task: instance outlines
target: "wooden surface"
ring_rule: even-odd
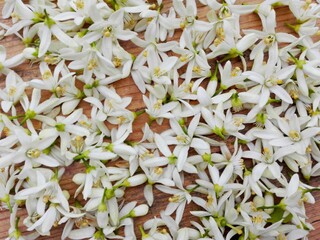
[[[129,108],[133,112],[144,108],[144,104],[142,100],[142,96],[135,85],[131,78],[127,78],[119,81],[113,84],[114,87],[121,96],[128,96],[132,97],[132,102]],[[306,205],[309,222],[313,224],[315,230],[310,233],[309,239],[315,240],[320,239],[320,192],[314,193],[317,203],[314,205]],[[160,192],[155,189],[155,201],[148,215],[135,220],[135,226],[143,224],[146,219],[150,219],[154,216],[159,216],[159,212],[166,207],[169,196]],[[62,188],[68,190],[72,197],[77,187],[71,180],[74,173],[83,172],[81,166],[76,164],[68,168],[61,182]],[[37,64],[32,65],[27,62],[13,69],[26,81],[40,77]],[[4,45],[7,49],[9,57],[15,55],[21,52],[23,46],[18,38],[13,36],[9,36],[0,41],[0,45]],[[284,25],[285,22],[294,23],[294,19],[286,6],[277,10],[278,31],[284,31],[288,32],[288,30]],[[241,23],[242,29],[261,29],[260,19],[254,15],[247,15],[241,18]],[[0,240],[6,238],[9,227],[9,211],[0,210]],[[140,203],[145,203],[143,195],[143,186],[135,188],[127,189],[125,197],[126,200],[136,200]],[[143,113],[134,124],[134,134],[130,134],[130,140],[138,140],[142,137],[141,128],[148,119],[147,115]],[[191,204],[186,208],[184,217],[180,226],[190,226],[189,223],[192,217],[188,211],[198,209],[197,205]],[[38,239],[59,239],[64,226],[60,226],[51,230],[51,237],[43,237]],[[136,55],[142,50],[130,43],[126,43],[124,46],[130,53]],[[165,121],[162,127],[153,122],[151,129],[157,132],[161,132],[169,126]],[[200,19],[204,19],[207,10],[203,7],[198,8],[198,15]],[[315,186],[319,186],[320,182],[320,177],[311,179],[311,185]],[[90,106],[82,101],[80,106],[84,108],[86,113],[90,113]],[[4,86],[5,75],[0,75],[0,87]],[[22,210],[18,212],[22,219],[26,216],[26,212]],[[0,17],[0,22],[10,25],[10,20],[5,20]],[[193,177],[188,175],[185,185],[189,184]],[[164,0],[166,10],[168,5],[171,0]],[[0,0],[0,10],[2,7],[5,0]],[[179,34],[173,38],[178,38]],[[254,1],[245,1],[251,3]],[[139,236],[138,231],[136,236]],[[20,223],[22,227],[22,221]]]

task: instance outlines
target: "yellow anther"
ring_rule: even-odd
[[[180,195],[174,194],[176,195],[174,195],[167,200],[170,202],[174,202],[175,203],[179,202],[180,198]]]
[[[163,168],[161,167],[157,167],[154,169],[154,173],[158,175],[162,175],[163,171]]]
[[[283,84],[283,80],[281,79],[277,79],[277,84],[279,85]]]
[[[184,88],[183,89],[184,92],[187,93],[191,93],[192,88],[194,83],[192,80],[189,84],[185,84]]]
[[[53,225],[54,227],[58,227],[59,226],[59,222],[57,221],[55,221]]]
[[[87,67],[89,71],[90,69],[90,71],[97,67],[98,65],[98,64],[96,60],[97,59],[91,59],[88,64]]]
[[[159,110],[162,106],[162,101],[163,100],[159,99],[157,101],[153,106],[154,109]]]
[[[66,89],[64,87],[60,86],[58,86],[57,88],[56,86],[55,92],[58,96],[62,96],[66,93]]]
[[[41,217],[37,212],[35,212],[31,215],[30,220],[33,224],[34,223],[38,221]]]
[[[151,18],[147,18],[147,25],[148,25],[152,22],[153,18],[149,17]]]
[[[307,154],[308,153],[311,153],[312,151],[311,145],[308,145],[306,149]]]
[[[75,3],[75,7],[76,5],[77,9],[83,9],[84,7],[84,1],[82,0],[76,0]]]
[[[198,74],[201,74],[201,70],[200,66],[194,66],[192,70],[194,72]]]
[[[80,151],[84,145],[84,140],[82,136],[77,136],[72,140],[71,141],[71,145],[75,147],[77,150],[78,151]]]
[[[48,203],[50,201],[51,197],[52,196],[46,195],[43,196],[43,201],[44,203]]]
[[[177,141],[181,143],[186,143],[187,141],[187,137],[183,135],[180,135],[176,136]]]
[[[252,222],[255,224],[259,224],[263,223],[264,220],[261,214],[259,214],[257,215],[252,217]]]
[[[235,67],[231,72],[231,76],[234,77],[238,76],[239,74],[240,72],[241,74],[241,69],[239,67]]]
[[[216,47],[222,43],[223,41],[223,39],[222,39],[218,37],[218,39],[217,37],[214,41],[214,44]]]
[[[239,117],[240,118],[235,118],[233,121],[234,125],[238,127],[240,127],[244,121],[244,119]]]
[[[142,57],[147,57],[148,56],[148,52],[149,51],[145,50],[142,55],[144,56]]]
[[[161,71],[160,67],[155,67],[154,70],[154,75],[158,77],[161,75]]]
[[[257,212],[257,209],[254,203],[252,202],[250,202],[250,207],[253,212]]]
[[[122,60],[120,58],[116,57],[114,57],[113,62],[113,63],[116,68],[120,67],[122,64]]]
[[[45,80],[47,80],[52,77],[52,74],[50,70],[46,70],[42,75],[42,79]]]
[[[26,154],[29,158],[31,158],[35,159],[39,157],[40,157],[41,153],[42,152],[38,149],[29,149]]]
[[[277,240],[287,240],[287,237],[282,233],[281,233],[277,236]]]
[[[53,56],[45,56],[44,58],[44,62],[48,63],[49,64],[55,64],[58,60],[58,58]]]
[[[11,98],[12,97],[16,94],[17,89],[15,88],[17,87],[11,86],[10,87],[8,90],[8,94]]]
[[[127,121],[127,118],[123,116],[119,116],[117,119],[119,124],[122,124]]]
[[[188,59],[189,58],[185,55],[181,55],[183,56],[180,56],[179,60],[182,62],[186,62]]]
[[[92,126],[93,125],[83,120],[81,120],[77,122],[79,123],[79,124],[87,128],[91,128]]]
[[[300,95],[298,91],[296,90],[291,90],[289,91],[289,95],[290,95],[292,99],[296,100],[299,99],[299,95]]]
[[[155,10],[157,7],[158,6],[154,3],[150,5],[149,8],[151,10]]]
[[[11,15],[12,18],[16,20],[20,20],[20,14],[19,16],[16,12],[12,12]]]
[[[86,218],[82,218],[80,219],[75,221],[75,224],[77,228],[84,228],[88,226],[89,224],[89,220]]]
[[[207,194],[207,205],[209,206],[213,204],[214,200],[213,196],[209,194],[208,196]]]
[[[297,142],[301,140],[301,136],[299,132],[295,130],[290,130],[288,134],[289,138],[293,141]]]
[[[273,35],[269,35],[265,37],[263,41],[264,41],[264,42],[267,46],[271,46],[274,42],[275,40],[275,36]]]
[[[221,39],[223,40],[225,36],[225,33],[223,28],[222,27],[218,27],[216,31],[217,36]]]
[[[219,18],[222,19],[227,18],[231,16],[231,13],[228,7],[225,6],[221,8],[218,14]]]
[[[168,233],[167,229],[164,228],[159,231],[161,234],[167,234]]]
[[[305,0],[305,3],[303,7],[304,10],[307,10],[310,6],[312,2],[312,0]]]

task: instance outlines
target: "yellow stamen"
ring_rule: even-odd
[[[13,97],[16,93],[16,89],[17,91],[16,87],[12,86],[11,85],[8,91],[8,95],[11,97]]]
[[[40,157],[41,153],[42,152],[38,149],[29,149],[26,154],[29,158],[31,158],[35,159],[39,157]]]
[[[83,9],[84,7],[84,1],[82,0],[76,0],[75,3],[75,7],[76,5],[77,9]]]
[[[180,195],[174,194],[176,195],[174,195],[168,199],[169,201],[170,202],[174,202],[175,203],[179,202],[180,198]]]
[[[60,86],[58,86],[57,88],[56,86],[55,92],[58,96],[62,96],[66,93],[66,89],[64,87]]]
[[[162,167],[158,167],[154,169],[154,173],[158,175],[162,175],[163,171],[163,168]]]
[[[87,67],[89,71],[90,69],[90,71],[97,67],[98,65],[97,61],[95,59],[91,59],[88,64]]]
[[[77,136],[72,140],[71,141],[71,145],[75,147],[77,150],[78,151],[80,151],[84,145],[84,140],[82,136]]]
[[[122,60],[120,58],[116,57],[114,57],[113,63],[116,68],[120,67],[122,64]]]
[[[231,76],[234,77],[238,76],[239,74],[240,72],[241,74],[241,69],[239,67],[235,67],[231,72]]]
[[[288,134],[289,138],[293,141],[297,142],[301,140],[301,136],[299,132],[294,130],[290,130]]]
[[[269,35],[265,37],[263,41],[264,41],[264,42],[267,46],[271,46],[274,42],[275,40],[275,36],[273,35]]]
[[[181,143],[186,143],[187,141],[187,137],[183,135],[180,135],[176,136],[177,141]]]
[[[47,80],[52,77],[52,74],[50,70],[46,70],[43,74],[42,77],[43,80]]]

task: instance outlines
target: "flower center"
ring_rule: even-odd
[[[234,125],[238,127],[240,127],[242,124],[244,120],[243,118],[235,118],[233,121]]]
[[[15,94],[17,89],[15,88],[17,87],[11,86],[10,87],[8,91],[8,95],[11,97],[13,97]]]
[[[154,173],[158,175],[162,175],[163,171],[163,168],[161,167],[157,167],[154,169]]]
[[[231,74],[231,77],[235,77],[239,76],[240,72],[241,74],[241,69],[239,67],[235,67],[231,72],[230,76]]]
[[[43,74],[42,77],[43,80],[47,80],[52,77],[52,74],[50,70],[46,70]]]
[[[159,110],[161,108],[162,104],[162,100],[160,99],[156,100],[158,101],[153,105],[153,107],[155,110]]]
[[[180,195],[176,194],[174,195],[168,199],[170,203],[171,202],[175,203],[179,202],[180,198]]]
[[[109,26],[105,28],[104,31],[104,36],[106,37],[110,37],[113,30],[111,26]]]
[[[258,216],[253,216],[252,218],[252,222],[255,224],[259,224],[263,223],[263,218],[261,214],[256,215]]]
[[[207,195],[207,206],[209,206],[213,204],[214,198],[213,199],[212,195],[208,194],[210,195]]]
[[[77,9],[83,9],[84,7],[84,1],[82,0],[76,0],[75,3],[75,7],[76,5]]]
[[[297,142],[301,140],[301,136],[299,132],[294,130],[290,130],[288,135],[289,137],[292,141]]]
[[[75,224],[77,228],[83,228],[88,226],[89,224],[89,220],[86,218],[82,218],[80,219],[75,221]]]
[[[223,6],[220,10],[218,14],[219,18],[222,19],[230,17],[231,15],[230,9],[226,6]]]
[[[271,76],[270,79],[268,79],[265,83],[266,86],[268,87],[272,87],[274,86],[283,84],[283,80],[279,79],[274,76]]]
[[[114,57],[113,62],[114,66],[117,68],[119,68],[122,64],[122,60],[120,58],[116,57]]]
[[[178,135],[176,138],[179,143],[187,143],[187,136],[182,135]]]
[[[88,64],[87,66],[89,71],[90,69],[90,71],[97,67],[98,65],[97,61],[95,59],[91,59]]]
[[[66,89],[64,87],[60,86],[58,86],[57,88],[56,86],[55,92],[57,95],[58,96],[62,96],[66,93]]]
[[[83,137],[79,136],[77,136],[71,141],[71,145],[76,148],[77,151],[80,152],[84,145],[84,141]]]
[[[29,149],[26,154],[29,158],[31,158],[35,159],[39,157],[40,157],[41,153],[42,152],[38,149]]]
[[[265,37],[263,41],[264,41],[264,42],[267,46],[271,46],[275,41],[275,36],[273,35],[269,35]]]

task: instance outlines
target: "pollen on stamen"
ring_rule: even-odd
[[[176,195],[174,195],[167,200],[170,202],[176,203],[179,202],[180,198],[180,195],[174,194]]]
[[[45,80],[47,80],[52,77],[52,74],[50,70],[46,70],[42,75],[42,79]]]

